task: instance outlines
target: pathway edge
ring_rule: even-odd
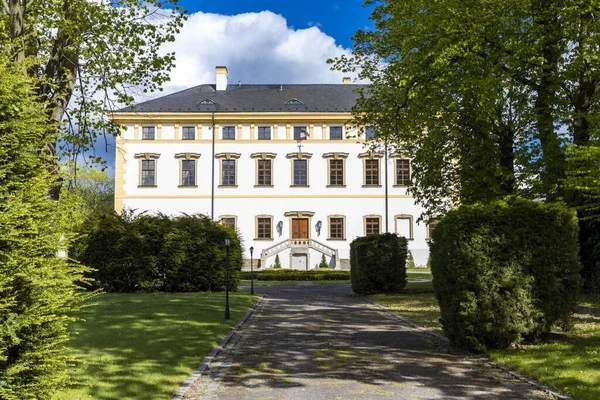
[[[532,380],[528,377],[520,374],[509,367],[493,361],[484,355],[474,354],[475,357],[485,360],[488,364],[505,372],[519,380],[531,385],[549,394],[559,400],[573,400],[573,398],[566,395],[561,394],[542,384]],[[418,330],[445,342],[450,343],[449,339],[443,335],[437,333],[420,326],[412,320],[403,316],[387,307],[375,301],[368,297],[364,298],[370,303],[399,319],[405,323]]]
[[[235,332],[237,332],[246,321],[254,312],[264,302],[265,296],[261,295],[254,304],[236,324],[224,337],[217,346],[212,349],[204,358],[200,364],[192,373],[181,385],[176,395],[171,400],[182,400],[187,392],[200,377],[212,362],[214,359],[223,349],[231,339]]]

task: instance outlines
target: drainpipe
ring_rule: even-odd
[[[389,226],[388,209],[389,211],[388,202],[389,198],[388,193],[388,144],[386,139],[385,146],[385,225],[386,233],[389,233]]]
[[[212,113],[212,170],[211,193],[211,220],[215,221],[214,220],[214,209],[215,189],[215,139],[216,135],[215,128],[215,121],[214,110]]]

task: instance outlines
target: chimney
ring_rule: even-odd
[[[216,69],[216,90],[219,91],[225,90],[227,89],[228,79],[228,71],[226,66],[217,66]]]
[[[351,82],[351,78],[349,77],[343,77],[343,84],[350,84]]]

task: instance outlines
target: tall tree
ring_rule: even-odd
[[[411,191],[431,215],[444,212],[454,203],[469,203],[514,194],[551,201],[561,199],[573,206],[586,209],[585,219],[598,212],[593,194],[600,192],[598,185],[582,190],[581,182],[593,183],[599,169],[577,167],[587,155],[587,167],[597,166],[590,155],[600,136],[599,127],[600,39],[600,0],[508,0],[500,2],[492,0],[443,0],[432,2],[421,0],[367,0],[366,5],[376,5],[371,17],[375,22],[375,30],[356,32],[354,55],[331,60],[334,68],[342,70],[360,70],[360,77],[373,83],[362,92],[353,114],[357,125],[377,124],[384,139],[396,143],[412,156],[414,171]],[[589,246],[600,238],[600,224],[581,224],[582,255],[590,254],[586,267],[600,271],[600,245]],[[575,162],[568,161],[572,154]]]
[[[89,150],[99,137],[118,134],[118,127],[112,124],[107,117],[116,104],[124,106],[132,105],[135,93],[157,91],[168,78],[168,74],[174,63],[174,53],[161,53],[161,45],[173,40],[185,17],[176,0],[0,0],[0,41],[9,52],[14,62],[33,57],[38,61],[28,69],[30,76],[40,78],[37,93],[44,106],[47,123],[57,129],[56,139],[46,145],[46,152],[52,156],[58,153],[73,160],[80,154]],[[60,184],[52,189],[52,197],[57,198],[60,191]],[[52,169],[58,171],[57,158],[51,157]]]
[[[54,131],[45,118],[42,105],[35,92],[38,82],[28,77],[24,65],[8,59],[7,55],[0,50],[0,157],[0,400],[48,399],[53,391],[67,381],[64,342],[68,339],[67,326],[73,314],[89,296],[83,295],[77,283],[84,282],[83,273],[88,269],[58,255],[70,245],[78,209],[67,194],[59,202],[48,200],[48,190],[55,185],[57,177],[48,170],[49,155],[38,150],[54,140]]]

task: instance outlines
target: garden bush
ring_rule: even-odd
[[[326,269],[317,269],[306,271],[300,270],[280,269],[282,268],[274,269],[273,268],[254,273],[254,279],[257,280],[292,281],[308,281],[331,280],[346,280],[350,279],[350,272],[346,271]],[[241,279],[250,280],[250,271],[245,271],[241,273]]]
[[[357,238],[350,244],[351,279],[353,291],[360,294],[377,293],[398,293],[406,286],[407,239],[391,233],[385,233],[378,235],[369,235]]]
[[[505,348],[524,339],[537,340],[547,333],[556,323],[566,328],[570,325],[570,316],[576,305],[581,282],[579,273],[577,221],[574,214],[561,205],[540,203],[516,198],[509,198],[486,205],[463,206],[450,212],[437,223],[430,243],[433,284],[440,307],[442,324],[446,335],[456,344],[472,349]]]
[[[88,231],[70,250],[70,255],[77,260],[96,269],[88,276],[93,279],[95,287],[110,292],[141,292],[158,291],[179,292],[224,290],[225,282],[225,238],[228,234],[232,237],[229,257],[230,277],[230,289],[235,290],[238,284],[241,267],[241,246],[239,238],[222,226],[201,215],[170,217],[163,215],[139,215],[135,218],[130,210],[122,215],[114,213],[95,216],[84,227]]]

